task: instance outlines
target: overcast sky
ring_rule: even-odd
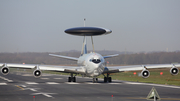
[[[79,36],[73,36],[65,33],[64,30],[70,28],[75,27],[79,27],[83,26],[83,19],[86,18],[86,26],[95,26],[107,28],[112,30],[112,33],[107,35],[99,36],[94,37],[95,50],[109,50],[138,52],[165,51],[173,51],[180,50],[180,0],[114,0],[0,0],[0,52],[57,52],[73,50],[81,50],[82,45],[83,37]],[[88,37],[88,49],[92,51],[92,46],[90,41],[90,37]]]

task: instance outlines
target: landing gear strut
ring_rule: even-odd
[[[76,77],[74,76],[73,78],[73,73],[71,73],[71,77],[68,77],[68,82],[76,82]]]
[[[93,78],[93,83],[98,83],[98,78]]]
[[[112,82],[112,78],[110,76],[109,78],[109,73],[107,73],[107,77],[106,78],[104,74],[104,82]]]

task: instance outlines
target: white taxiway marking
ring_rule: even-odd
[[[0,83],[0,85],[8,85],[5,83]]]
[[[50,79],[48,78],[40,78],[43,79]]]
[[[60,83],[52,82],[46,82],[46,84],[58,84]]]
[[[51,74],[44,74],[41,76],[54,76]]]
[[[29,90],[36,92],[38,90],[35,90],[40,88],[24,88],[22,89]]]
[[[51,97],[53,96],[46,94],[42,94],[47,97]]]
[[[180,89],[180,87],[178,86],[173,86],[167,85],[155,84],[142,83],[132,82],[126,82],[126,84],[130,84],[143,85],[149,85],[154,86],[165,87],[172,88],[176,88]]]
[[[55,93],[45,93],[42,92],[38,93],[34,93],[30,95],[40,95],[41,94],[47,97],[52,97],[52,96],[48,94],[57,94]]]
[[[80,83],[72,82],[64,82],[67,84],[78,84]]]
[[[101,84],[99,83],[85,83],[88,84]]]
[[[120,83],[107,83],[110,84],[122,84]]]
[[[16,73],[16,75],[21,75],[21,73]]]
[[[20,85],[20,86],[25,88],[27,86],[23,85]]]
[[[13,82],[13,80],[10,80],[4,77],[0,76],[0,78],[9,82]]]
[[[143,85],[145,83],[141,83],[133,82],[124,82],[127,84],[134,84],[138,85],[142,84]]]
[[[56,79],[63,79],[61,78],[53,78]]]
[[[8,80],[8,82],[13,82],[13,80]]]
[[[166,85],[154,84],[145,84],[148,85],[156,86],[165,87],[172,88],[176,88],[180,89],[180,87],[178,86],[174,86]]]
[[[35,92],[36,91],[38,90],[32,89],[28,89]]]
[[[26,82],[26,84],[37,84],[39,83],[33,82]]]
[[[21,76],[34,76],[31,74],[24,74]]]

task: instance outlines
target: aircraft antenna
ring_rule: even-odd
[[[86,19],[84,17],[84,26],[85,28],[85,23]]]
[[[84,36],[82,49],[81,54],[81,56],[86,53],[83,53],[88,50],[84,49],[85,48],[86,48],[85,44],[86,46],[86,36]],[[84,17],[84,26],[85,28],[85,23],[86,19]]]

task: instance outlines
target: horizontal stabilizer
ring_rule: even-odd
[[[105,58],[109,58],[114,57],[120,55],[118,54],[114,54],[114,55],[102,56]]]

